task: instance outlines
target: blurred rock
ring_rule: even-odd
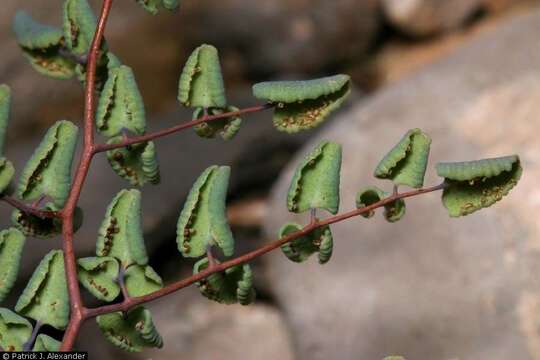
[[[411,35],[422,36],[438,33],[454,29],[458,27],[481,6],[482,0],[382,0],[384,11],[391,23],[399,29]]]
[[[418,0],[381,0],[384,12],[390,23],[400,30],[410,35],[417,36],[424,36],[442,33],[459,28],[473,16],[483,11],[493,12],[494,11],[501,11],[520,3],[532,3],[532,0]]]
[[[260,227],[268,213],[268,203],[266,197],[249,197],[249,198],[241,200],[237,202],[229,204],[227,211],[227,217],[231,226],[254,227]]]
[[[517,5],[531,4],[538,3],[538,0],[483,0],[483,3],[486,10],[496,12],[505,10],[509,8],[514,7]]]
[[[378,52],[374,57],[374,73],[377,74],[378,86],[381,87],[397,81],[403,78],[414,74],[425,66],[442,59],[464,43],[470,41],[476,37],[496,29],[498,25],[508,17],[515,16],[529,9],[525,7],[516,7],[515,10],[505,12],[498,16],[489,17],[470,26],[435,38],[426,39],[422,41],[409,41],[402,39],[395,39],[387,42]]]
[[[292,346],[282,315],[273,307],[261,303],[248,306],[232,305],[231,306],[214,303],[201,296],[195,288],[191,287],[149,306],[154,322],[164,341],[164,349],[149,349],[137,354],[123,352],[105,340],[94,322],[90,322],[83,330],[77,347],[89,352],[90,358],[101,359],[125,359],[129,360],[146,359],[177,359],[202,360],[209,359],[232,359],[293,360]]]
[[[178,77],[184,63],[192,49],[206,41],[219,47],[228,88],[240,82],[270,74],[299,73],[308,74],[321,73],[337,64],[364,56],[376,35],[379,22],[377,11],[378,0],[360,1],[342,0],[329,2],[320,0],[313,2],[284,0],[256,2],[241,0],[213,1],[184,2],[179,13],[162,12],[155,16],[149,15],[131,0],[114,3],[106,35],[110,48],[126,64],[133,67],[149,114],[159,112],[170,112],[176,105],[175,101]],[[38,21],[61,27],[61,1],[55,2],[5,0],[0,17],[0,82],[9,84],[13,88],[14,119],[11,123],[9,136],[13,138],[33,134],[61,118],[79,119],[82,112],[83,89],[77,81],[61,81],[46,78],[35,73],[23,57],[15,42],[11,29],[11,20],[18,9],[29,11]],[[101,1],[89,0],[97,14]]]
[[[232,53],[248,74],[262,75],[292,73],[318,73],[346,61],[353,61],[363,57],[375,38],[379,25],[378,8],[379,0],[336,0],[332,1],[320,0],[309,1],[301,0],[264,0],[256,1],[234,0],[215,1],[210,0],[183,3],[182,29],[192,48],[203,42],[208,42],[217,46],[226,57]]]
[[[356,190],[363,186],[378,183],[390,190],[391,184],[373,179],[371,173],[381,157],[409,128],[420,127],[432,135],[432,161],[457,161],[515,153],[520,154],[525,171],[520,184],[501,203],[465,218],[450,219],[441,205],[439,194],[431,194],[407,201],[407,214],[401,222],[394,224],[385,223],[380,213],[372,220],[360,218],[333,226],[335,245],[334,260],[322,267],[313,261],[300,265],[291,263],[280,252],[267,257],[269,283],[274,284],[276,299],[287,315],[300,359],[323,359],[380,358],[389,353],[398,353],[410,359],[450,359],[475,360],[540,359],[540,334],[539,330],[540,286],[536,274],[540,273],[540,193],[538,186],[540,144],[537,137],[540,130],[540,43],[536,35],[540,32],[540,9],[529,14],[517,17],[503,24],[495,31],[478,37],[447,58],[426,68],[413,77],[385,89],[347,114],[335,120],[333,125],[308,144],[283,174],[274,190],[267,224],[268,236],[274,238],[281,224],[296,217],[286,212],[285,197],[294,166],[304,154],[322,139],[340,142],[345,147],[342,174],[342,211],[353,209]],[[431,163],[426,180],[427,185],[439,183]]]

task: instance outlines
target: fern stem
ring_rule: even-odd
[[[146,134],[141,136],[128,137],[119,143],[107,144],[96,144],[93,149],[93,153],[99,153],[115,149],[124,147],[138,143],[150,141],[178,132],[191,128],[202,123],[206,123],[219,120],[226,118],[236,117],[247,114],[259,112],[273,108],[274,104],[264,104],[230,112],[228,112],[216,115],[211,115],[206,114],[199,119],[194,120],[182,123],[178,125]]]
[[[34,327],[31,335],[27,342],[23,344],[23,351],[30,351],[32,350],[38,335],[39,331],[43,324],[39,321],[37,321]]]
[[[84,307],[78,282],[76,260],[73,243],[73,225],[74,213],[93,158],[94,136],[94,122],[96,107],[96,72],[100,49],[103,38],[108,17],[114,0],[103,0],[101,11],[96,31],[89,51],[86,72],[85,104],[84,109],[84,133],[83,152],[76,171],[70,192],[62,213],[63,224],[62,228],[64,259],[71,311],[70,320],[59,351],[68,351],[72,349],[80,329],[81,325],[85,318],[87,309]]]
[[[8,196],[0,196],[0,200],[5,202],[24,213],[36,216],[43,219],[48,218],[60,217],[62,212],[56,211],[43,210],[34,206],[28,205],[12,197]]]
[[[380,208],[399,199],[403,199],[437,191],[444,189],[445,185],[443,182],[442,184],[434,186],[391,195],[373,204],[330,217],[324,220],[319,220],[310,223],[300,230],[289,234],[283,238],[275,240],[255,250],[230,260],[217,264],[189,277],[171,284],[159,290],[147,295],[139,297],[132,297],[120,303],[102,306],[97,308],[87,309],[86,317],[90,318],[113,312],[121,311],[125,312],[136,306],[161,298],[191,285],[206,278],[210,275],[224,271],[229,268],[249,262],[270,252],[295,239],[305,236],[319,228],[343,221]]]

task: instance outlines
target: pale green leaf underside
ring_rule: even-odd
[[[163,287],[163,282],[161,278],[150,266],[132,265],[125,272],[125,284],[129,295],[133,297],[137,297],[146,295],[155,292]]]
[[[475,161],[449,163],[439,163],[436,167],[438,175],[445,178],[446,187],[443,193],[442,200],[444,205],[448,211],[450,216],[454,217],[465,216],[483,208],[489,207],[507,195],[514,186],[517,185],[522,173],[522,169],[519,157],[516,155]]]
[[[298,166],[292,180],[288,191],[287,200],[287,208],[292,212],[297,213],[301,213],[311,209],[324,209],[333,214],[338,213],[340,195],[339,197],[340,174],[342,152],[341,145],[331,142],[323,141],[310,153],[306,157]]]
[[[431,141],[430,137],[424,133],[419,129],[414,129],[408,131],[396,146],[381,160],[376,169],[374,175],[378,178],[391,180],[397,185],[404,185],[416,188],[422,188],[429,155]]]
[[[49,336],[44,334],[41,334],[37,336],[33,349],[33,351],[42,352],[55,352],[59,351],[61,344],[61,342]]]
[[[151,142],[134,144],[129,146],[108,151],[107,158],[111,167],[116,174],[127,181],[134,186],[142,186],[147,183],[157,185],[160,181],[159,165],[154,143],[150,141]],[[110,139],[107,144],[113,144],[121,142],[123,138],[121,135]]]
[[[76,63],[64,57],[60,54],[60,50],[63,44],[63,35],[61,30],[53,27],[35,22],[28,14],[23,11],[18,11],[15,16],[13,24],[13,29],[18,43],[27,59],[35,70],[41,74],[54,78],[61,79],[68,79],[74,76]]]
[[[178,99],[181,104],[187,107],[214,108],[224,108],[227,102],[225,94],[225,90],[217,48],[210,45],[204,44],[195,49],[188,59],[183,69],[179,82],[179,86]]]
[[[239,117],[233,117],[220,120],[202,123],[194,127],[195,132],[201,137],[206,138],[213,138],[218,134],[225,140],[231,140],[239,131],[243,120]],[[227,112],[234,112],[240,110],[233,106],[229,106],[224,109],[213,108],[208,110],[210,115],[218,115]],[[200,119],[203,115],[203,108],[198,108],[194,111],[193,120]]]
[[[139,135],[145,134],[146,126],[146,122],[144,105],[143,100],[135,80],[133,72],[129,67],[123,65],[110,69],[108,77],[100,96],[96,114],[96,126],[98,131],[102,134],[109,137],[121,135],[124,130]]]
[[[11,92],[10,88],[6,85],[0,83],[0,155],[2,155],[4,150],[4,146],[7,128],[10,114],[11,102]]]
[[[110,302],[116,299],[120,293],[120,287],[117,282],[120,268],[118,261],[114,258],[110,257],[88,257],[88,258],[77,259],[78,271],[78,278],[82,285],[93,295],[97,298],[106,302]]]
[[[38,147],[28,161],[22,172],[17,189],[17,196],[24,200],[36,200],[43,196],[49,196],[57,207],[61,208],[68,196],[71,184],[71,169],[73,157],[77,140],[78,128],[70,122],[66,121],[58,121],[49,129]]]
[[[333,238],[330,227],[326,226],[315,230],[309,234],[296,239],[281,246],[281,249],[286,256],[293,262],[305,262],[313,253],[318,253],[318,259],[320,264],[326,264],[330,259],[333,252]],[[279,230],[279,237],[282,238],[292,233],[302,230],[302,226],[296,223],[287,223]]]
[[[32,331],[32,326],[29,321],[10,310],[6,308],[0,308],[0,347],[6,351],[12,352],[13,351],[22,351],[23,345],[27,342],[31,335]]]
[[[51,326],[57,329],[62,330],[66,328],[69,318],[70,309],[68,292],[67,287],[63,253],[61,250],[53,250],[46,255],[37,267],[23,292],[19,298],[15,308],[18,313],[22,315]]]
[[[350,76],[341,74],[333,76],[311,80],[303,81],[282,81],[258,83],[253,86],[253,93],[256,98],[262,99],[277,105],[274,111],[274,124],[278,130],[284,131],[290,133],[295,133],[303,130],[307,130],[318,126],[326,119],[328,115],[340,107],[350,93]]]
[[[66,0],[64,4],[63,13],[63,30],[66,46],[72,53],[79,55],[87,55],[97,27],[97,22],[94,14],[87,0]]]
[[[8,160],[4,158],[0,158],[0,194],[1,194],[8,188],[11,183],[12,180],[15,173],[15,170],[13,164]]]
[[[185,257],[199,257],[205,254],[209,246],[216,245],[220,248],[226,256],[231,256],[234,251],[234,239],[226,218],[226,197],[230,173],[230,168],[226,166],[211,166],[202,173],[194,184],[187,198],[177,223],[177,242],[179,250]]]
[[[118,193],[112,201],[107,209],[105,217],[99,230],[96,251],[97,256],[107,256],[115,258],[121,262],[121,266],[125,268],[132,264],[146,265],[148,261],[146,250],[143,237],[141,219],[141,193],[137,190],[134,189],[130,190],[123,190]]]
[[[20,262],[25,241],[25,236],[18,230],[14,228],[10,228],[0,232],[0,303],[2,302],[11,290],[16,280],[20,266]]]
[[[163,345],[163,341],[153,323],[151,315],[149,311],[143,307],[139,307],[124,316],[123,313],[119,312],[98,316],[96,320],[105,338],[113,344],[128,352],[140,352],[146,347],[152,347],[161,348]]]
[[[256,296],[253,286],[253,275],[249,264],[245,264],[230,268],[220,273],[213,274],[197,283],[197,285],[202,294],[209,299],[220,303],[229,304],[239,303],[242,305],[247,305],[253,302]],[[208,267],[208,258],[203,258],[194,265],[194,275],[204,270]]]

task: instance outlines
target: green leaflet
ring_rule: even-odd
[[[218,133],[225,140],[231,140],[238,132],[242,123],[242,119],[239,117],[233,117],[220,120],[202,123],[194,127],[195,131],[200,137],[207,138],[214,138]],[[227,106],[224,110],[216,108],[209,109],[209,115],[218,115],[227,112],[234,112],[240,110],[233,106]],[[197,108],[193,114],[193,120],[201,118],[204,114],[204,108]]]
[[[329,226],[315,230],[312,235],[315,237],[314,244],[319,247],[319,251],[318,260],[320,264],[325,264],[330,260],[333,253],[333,236]]]
[[[153,347],[160,348],[164,345],[161,337],[153,323],[150,311],[141,306],[129,312],[126,317],[122,312],[118,312],[96,317],[97,323],[106,339],[115,345],[128,352],[140,352],[146,347]]]
[[[40,144],[27,163],[21,175],[17,190],[17,196],[24,200],[35,200],[45,196],[52,198],[53,202],[57,207],[61,208],[68,196],[71,184],[71,166],[77,140],[78,128],[70,122],[66,121],[58,121],[49,129]]]
[[[119,58],[111,52],[109,50],[106,54],[106,68],[107,72],[108,72],[113,69],[121,66],[122,64]]]
[[[229,304],[239,303],[242,305],[248,305],[255,300],[256,294],[253,285],[253,275],[250,267],[247,263],[243,265],[235,266],[228,269],[223,272],[213,274],[198,282],[197,285],[202,294],[209,299],[220,303]],[[194,275],[204,270],[208,267],[208,258],[203,258],[194,265]]]
[[[65,329],[68,323],[70,310],[69,297],[67,287],[63,253],[61,250],[53,250],[46,255],[37,267],[23,292],[19,298],[14,309],[20,314],[49,325],[59,330]]]
[[[291,260],[295,262],[302,262],[308,259],[310,256],[318,251],[318,247],[313,243],[312,239],[308,236],[303,236],[290,242],[282,245],[281,248],[284,254]],[[279,234],[279,238],[282,238],[292,233],[302,230],[302,226],[296,223],[287,223],[280,229]]]
[[[318,259],[320,264],[325,264],[330,260],[333,250],[333,237],[329,227],[327,226],[315,230],[311,233],[280,246],[283,252],[291,261],[298,262],[302,262],[308,259],[313,254],[317,252],[319,253]],[[286,223],[280,230],[279,237],[282,238],[294,232],[302,230],[302,226],[295,223]]]
[[[7,127],[10,114],[11,102],[11,92],[10,88],[6,85],[0,83],[0,154],[3,154],[5,138],[6,134]]]
[[[141,193],[137,190],[134,189],[130,190],[123,190],[118,193],[107,208],[106,214],[99,231],[96,249],[96,254],[101,257],[108,256],[115,258],[121,262],[121,267],[126,268],[132,264],[146,265],[148,261],[148,258],[144,242],[141,225]]]
[[[227,221],[226,212],[226,197],[230,173],[230,168],[226,166],[211,166],[201,174],[191,189],[177,223],[177,242],[179,251],[186,257],[199,257],[205,255],[209,246],[216,245],[220,247],[225,256],[231,256],[234,251],[234,239]]]
[[[111,167],[116,174],[127,181],[134,186],[143,186],[145,183],[158,184],[160,180],[159,165],[154,143],[151,141],[144,143],[139,143],[116,149],[107,152],[107,158]],[[122,141],[123,136],[117,136],[109,139],[108,144],[115,144]]]
[[[23,345],[27,342],[31,335],[32,331],[32,326],[29,321],[6,308],[0,308],[0,347],[5,351],[11,352],[16,351],[22,351]]]
[[[350,93],[350,76],[341,74],[328,77],[304,81],[286,81],[264,82],[253,85],[253,93],[256,98],[264,100],[277,105],[274,112],[274,124],[278,130],[290,133],[294,133],[316,127],[322,123],[328,115],[340,107]]]
[[[180,4],[180,0],[136,0],[146,11],[153,15],[155,15],[158,13],[160,6],[170,11],[176,11]]]
[[[74,76],[76,64],[71,60],[61,55],[61,49],[64,42],[63,35],[61,30],[53,27],[35,22],[30,15],[23,11],[18,11],[15,16],[13,24],[13,29],[18,44],[34,69],[39,73],[53,78],[62,79],[69,79]]]
[[[38,49],[45,50],[50,47],[58,46],[62,41],[62,31],[54,27],[42,24],[35,21],[30,15],[23,11],[17,11],[13,24],[13,29],[19,46],[28,49]]]
[[[183,69],[179,82],[179,86],[178,99],[181,104],[187,107],[206,108],[222,108],[226,107],[226,98],[223,78],[217,49],[210,45],[204,44],[195,49],[188,59]]]
[[[406,211],[406,207],[405,203],[403,199],[399,199],[385,206],[384,216],[387,221],[393,223],[399,221],[405,215]]]
[[[251,269],[247,263],[240,268],[236,270],[237,275],[240,280],[237,283],[237,295],[238,303],[242,305],[248,305],[254,302],[256,298],[256,292],[253,286],[253,275]]]
[[[381,200],[387,196],[385,192],[377,187],[373,186],[368,187],[364,188],[357,193],[356,200],[356,207],[360,208],[371,205]],[[366,218],[370,218],[374,216],[375,212],[376,211],[372,210],[368,212],[360,215]]]
[[[39,352],[58,352],[60,348],[61,344],[61,342],[49,336],[44,334],[41,334],[37,336],[37,337],[32,351]]]
[[[428,160],[431,141],[430,137],[419,129],[414,129],[408,131],[400,141],[380,162],[375,171],[374,176],[378,178],[391,180],[397,185],[404,185],[419,189],[423,186],[424,178]]]
[[[106,302],[110,302],[116,299],[120,293],[120,287],[117,282],[120,269],[118,261],[111,257],[89,257],[85,258],[77,259],[78,271],[78,277],[81,284],[93,295],[97,298]]]
[[[60,234],[62,229],[62,223],[60,219],[56,218],[47,218],[43,219],[36,216],[25,213],[18,210],[14,210],[11,217],[13,224],[28,237],[32,237],[45,239]],[[76,232],[82,226],[83,220],[83,213],[81,208],[77,207],[74,214],[74,231]],[[49,203],[43,207],[44,210],[57,211],[61,208],[55,206],[54,204]]]
[[[26,236],[44,239],[60,234],[62,230],[62,223],[60,219],[54,218],[42,218],[29,214],[23,212],[19,210],[15,210],[12,212],[11,219],[13,224],[18,229]],[[59,209],[52,204],[44,207],[45,210],[57,211]]]
[[[87,0],[67,0],[64,2],[63,13],[63,32],[66,46],[73,54],[80,55],[86,55],[89,51],[97,26],[97,22],[94,14]]]
[[[125,284],[129,295],[133,297],[137,297],[146,295],[156,291],[163,287],[163,283],[161,277],[149,266],[131,265],[125,272]]]
[[[0,303],[3,301],[10,291],[15,283],[20,266],[20,262],[25,241],[25,236],[18,230],[14,228],[10,228],[0,232]]]
[[[406,360],[406,359],[400,356],[389,356],[387,357],[386,357],[382,360]]]
[[[1,84],[0,87],[0,156],[3,152],[6,132],[10,113],[11,97],[11,92],[9,86]],[[13,164],[4,157],[0,157],[0,195],[7,189],[10,184],[15,172]]]
[[[180,0],[163,0],[163,7],[168,10],[171,11],[175,11],[179,8],[180,4]]]
[[[389,195],[388,193],[375,186],[369,186],[362,189],[357,193],[356,200],[356,207],[359,208],[365,207],[373,204],[385,198]],[[392,223],[400,220],[405,214],[407,208],[403,199],[399,199],[384,206],[385,209],[384,216],[387,221]],[[375,213],[374,209],[361,215],[366,218],[371,218]]]
[[[127,130],[138,135],[142,135],[146,129],[145,111],[143,100],[137,85],[131,68],[123,65],[110,69],[107,80],[100,95],[96,116],[96,122],[97,130],[103,135],[110,137],[122,134],[123,130]]]
[[[0,194],[1,194],[8,188],[11,183],[11,181],[13,178],[15,171],[13,164],[8,160],[4,157],[0,158]]]
[[[515,155],[510,156],[473,161],[450,163],[440,163],[436,165],[438,175],[445,178],[446,187],[443,193],[442,200],[451,217],[465,216],[483,208],[489,207],[507,195],[514,186],[517,185],[522,173],[522,169],[519,157]]]
[[[155,16],[158,12],[159,8],[160,4],[161,6],[162,0],[136,0],[138,4],[140,4],[143,8],[145,10],[151,14]]]
[[[102,56],[98,60],[96,68],[96,89],[100,94],[109,76],[110,70],[118,67],[122,65],[120,61],[113,53],[108,51],[101,53]],[[86,85],[86,66],[82,64],[77,64],[75,70],[77,78],[83,85]]]
[[[327,141],[323,141],[310,153],[304,159],[297,168],[290,185],[287,197],[287,208],[292,212],[297,213],[301,213],[311,209],[319,208],[324,209],[333,214],[337,214],[339,207],[339,193],[341,158],[342,154],[341,145]]]

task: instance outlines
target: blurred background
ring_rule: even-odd
[[[540,0],[213,0],[182,1],[180,12],[149,16],[132,0],[117,0],[114,5],[106,35],[110,47],[123,62],[133,68],[145,102],[149,129],[158,129],[191,119],[191,114],[176,103],[177,81],[185,60],[196,46],[207,42],[219,48],[230,102],[242,107],[258,103],[251,96],[251,83],[267,80],[311,78],[340,72],[351,74],[356,88],[346,105],[319,129],[293,136],[274,131],[269,112],[250,116],[233,142],[200,139],[190,131],[165,138],[157,143],[163,184],[144,187],[143,206],[146,244],[151,254],[151,265],[169,282],[191,274],[192,262],[182,258],[176,249],[175,224],[186,195],[198,174],[210,164],[231,165],[233,169],[229,199],[229,217],[237,242],[238,255],[274,238],[281,224],[294,218],[286,212],[284,197],[295,163],[323,138],[344,144],[341,210],[353,209],[356,190],[366,185],[391,186],[370,176],[381,156],[410,128],[420,127],[433,137],[431,161],[457,161],[519,153],[526,171],[518,187],[502,203],[464,219],[450,220],[436,193],[408,201],[408,214],[399,224],[389,224],[380,219],[357,219],[334,226],[335,250],[333,261],[322,267],[314,261],[299,265],[289,262],[279,251],[254,263],[258,301],[250,307],[213,304],[192,288],[148,305],[165,342],[164,349],[126,355],[102,339],[93,321],[85,325],[77,346],[99,359],[378,359],[391,354],[402,354],[410,360],[540,359],[540,190],[535,179],[540,157]],[[12,86],[14,100],[6,153],[20,171],[48,126],[62,118],[81,123],[83,95],[79,82],[42,78],[25,62],[12,36],[11,21],[17,9],[28,10],[37,20],[60,26],[62,1],[3,0],[0,15],[0,82]],[[97,156],[80,201],[86,220],[75,239],[80,257],[93,254],[97,230],[111,197],[127,185],[113,174],[103,156]],[[18,294],[40,259],[51,247],[60,246],[60,239],[28,240],[24,257],[24,266],[14,296]],[[8,226],[10,210],[3,206],[0,210],[1,226]],[[432,169],[426,179],[427,185],[439,182]],[[101,1],[90,1],[97,13]]]

